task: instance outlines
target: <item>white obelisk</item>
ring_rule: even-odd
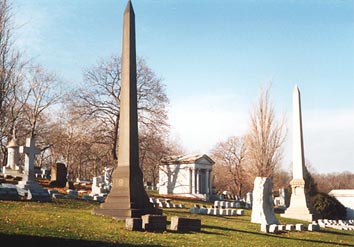
[[[290,182],[292,189],[290,204],[289,208],[280,216],[284,217],[308,221],[312,222],[314,216],[309,212],[310,204],[308,198],[305,193],[304,167],[305,165],[304,153],[303,136],[302,121],[301,108],[300,93],[296,84],[293,93],[293,178],[291,182]]]

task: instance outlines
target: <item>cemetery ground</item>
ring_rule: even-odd
[[[131,231],[125,229],[125,221],[117,221],[108,217],[95,215],[91,213],[94,208],[99,207],[99,202],[85,201],[78,199],[55,199],[51,202],[11,201],[0,201],[0,243],[11,243],[14,247],[18,244],[29,246],[354,246],[354,231],[342,231],[333,229],[323,228],[318,232],[285,232],[276,234],[264,233],[260,231],[260,224],[250,223],[251,210],[245,209],[245,216],[218,216],[189,214],[189,208],[196,204],[208,206],[212,205],[201,201],[173,198],[172,203],[184,203],[186,208],[163,208],[163,215],[167,215],[167,230],[162,233]],[[171,216],[177,216],[201,219],[202,225],[201,232],[180,233],[169,230]],[[282,218],[276,214],[281,224],[288,224],[302,223],[306,226],[307,222]],[[156,192],[149,191],[149,196],[160,197]]]

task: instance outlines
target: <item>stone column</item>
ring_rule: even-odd
[[[213,187],[212,174],[212,170],[210,170],[209,175],[209,192],[211,196],[213,193]]]
[[[199,194],[200,178],[200,174],[199,169],[196,169],[196,194]]]
[[[192,170],[192,194],[196,194],[196,184],[195,175],[196,177],[195,167],[193,167]]]
[[[207,168],[206,171],[205,178],[206,176],[205,183],[205,187],[206,189],[205,188],[206,194],[209,194],[210,193],[209,186],[209,171]]]

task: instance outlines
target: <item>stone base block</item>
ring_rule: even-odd
[[[126,229],[132,231],[142,231],[142,219],[140,218],[127,218],[126,221]]]
[[[142,228],[147,231],[151,231],[160,232],[166,231],[167,219],[167,217],[166,216],[158,215],[154,215],[148,214],[142,216]]]
[[[182,232],[195,231],[200,232],[201,230],[201,220],[199,219],[184,218],[176,216],[172,216],[171,219],[171,230]]]

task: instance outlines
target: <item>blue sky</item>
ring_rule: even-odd
[[[289,167],[292,154],[291,142],[292,136],[292,93],[295,83],[299,86],[302,98],[305,157],[318,172],[339,172],[347,170],[354,172],[354,1],[325,0],[289,1],[271,0],[267,1],[205,0],[135,0],[133,4],[136,16],[137,44],[137,54],[145,58],[149,66],[163,79],[170,102],[169,114],[172,127],[172,137],[181,142],[188,152],[209,152],[214,145],[232,135],[244,135],[247,130],[250,110],[257,101],[260,84],[272,82],[271,96],[277,113],[287,118],[288,136],[284,149],[284,167]],[[66,82],[69,88],[82,83],[82,71],[93,65],[100,59],[121,52],[122,19],[126,1],[113,0],[14,0],[13,5],[17,28],[16,35],[17,43],[28,57],[57,72]]]

